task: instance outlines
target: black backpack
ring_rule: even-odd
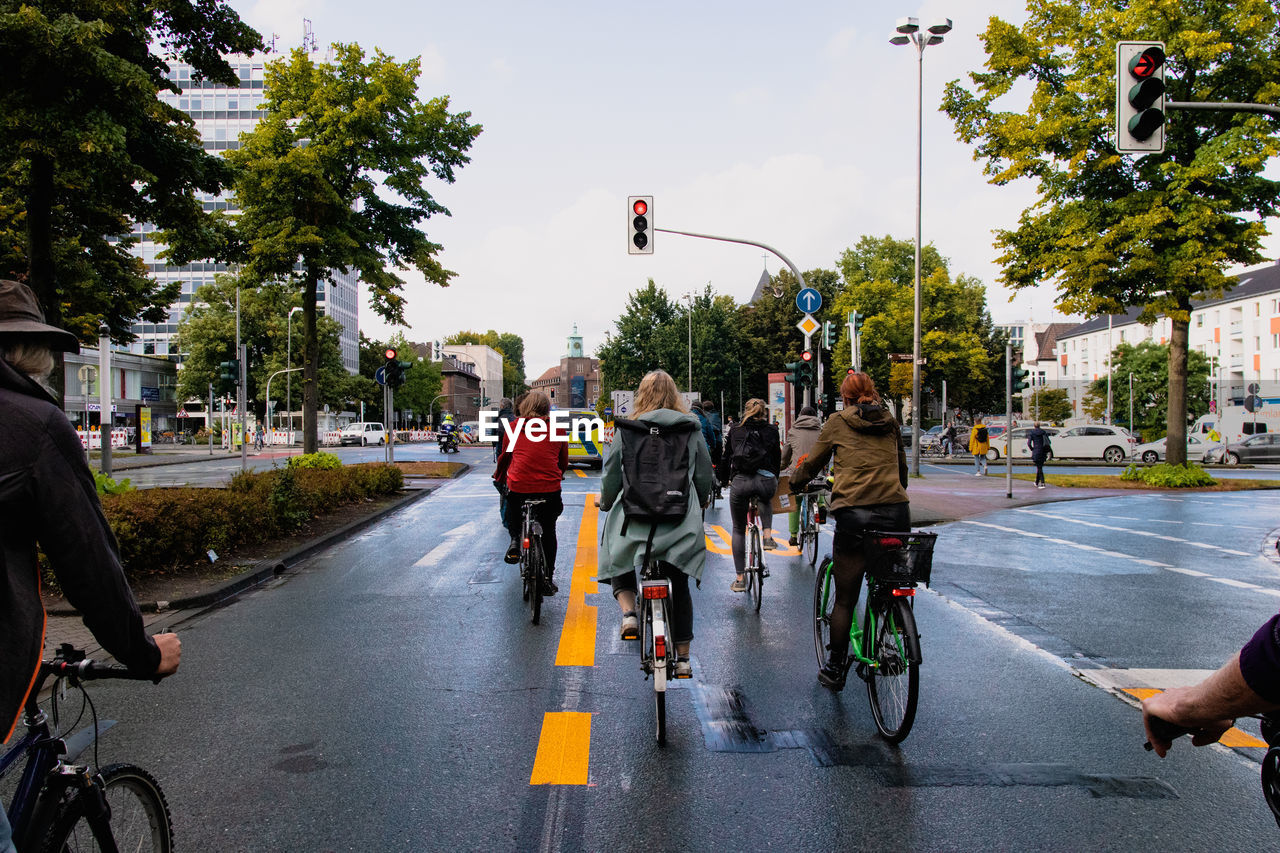
[[[979,426],[976,431],[975,440],[979,443],[984,443],[988,441],[988,429],[984,426]]]
[[[656,521],[678,521],[684,519],[689,506],[691,483],[688,445],[691,436],[701,433],[697,421],[684,421],[668,425],[619,418],[614,421],[621,443],[623,481],[621,499],[625,517]]]
[[[735,433],[740,430],[744,433],[740,443],[735,446],[731,443],[733,454],[731,460],[735,472],[750,475],[757,471],[767,469],[770,457],[765,427],[759,426],[749,426],[745,424],[735,429]]]

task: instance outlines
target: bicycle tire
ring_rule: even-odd
[[[817,525],[813,515],[815,507],[810,501],[806,500],[802,505],[801,526],[801,546],[802,554],[812,568],[816,566],[819,534]]]
[[[751,558],[747,573],[747,592],[756,612],[760,611],[762,599],[763,569],[763,558],[762,535],[759,526],[752,526],[748,527]]]
[[[172,821],[166,799],[157,781],[146,771],[132,764],[118,763],[103,768],[101,774],[108,803],[111,811],[110,830],[119,850],[173,853]],[[74,853],[100,850],[84,811],[86,802],[77,793],[60,806],[49,831],[40,849],[46,853]]]
[[[666,742],[666,714],[665,691],[659,691],[654,689],[655,703],[655,719],[656,723],[655,736],[656,743],[660,746],[665,746]]]
[[[531,539],[528,551],[530,567],[529,575],[530,591],[529,599],[531,614],[531,622],[535,625],[539,625],[543,598],[543,587],[542,583],[544,558],[540,536],[534,535]]]
[[[885,596],[872,604],[876,617],[874,636],[868,638],[871,659],[878,665],[867,670],[867,692],[875,724],[882,737],[896,745],[907,737],[913,724],[918,702],[920,651],[912,607],[902,598]]]
[[[820,668],[826,665],[828,648],[830,643],[830,624],[831,612],[834,606],[835,594],[832,575],[833,560],[829,554],[824,558],[815,575],[814,598],[814,628],[815,650]]]

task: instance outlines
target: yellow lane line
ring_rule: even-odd
[[[530,780],[530,785],[588,785],[591,714],[582,712],[546,712],[544,716],[539,742]]]
[[[555,666],[594,666],[597,626],[597,607],[586,604],[585,595],[596,594],[600,588],[594,577],[597,569],[597,534],[598,512],[594,504],[598,494],[587,494],[582,518],[569,588],[569,597],[555,662]]]
[[[1229,747],[1253,747],[1268,748],[1267,743],[1233,726],[1220,738],[1219,743]],[[1121,688],[1124,692],[1140,700],[1144,700],[1163,691],[1153,688]]]
[[[719,538],[719,543],[710,536],[706,536],[707,549],[714,553],[727,555],[731,553],[731,535],[722,525],[709,525]],[[770,530],[779,547],[772,551],[766,553],[781,556],[797,556],[801,553],[799,549],[786,544],[789,535],[779,535],[776,531]]]
[[[587,478],[587,475],[580,469],[574,468],[573,470],[576,475],[580,478]]]

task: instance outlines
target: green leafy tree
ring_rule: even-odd
[[[1171,432],[1168,395],[1169,345],[1146,340],[1134,345],[1122,342],[1112,353],[1112,421],[1127,425],[1130,401],[1129,376],[1133,375],[1134,430],[1153,440]],[[1192,420],[1208,412],[1210,367],[1208,359],[1203,353],[1193,350],[1188,353],[1188,372],[1187,419]],[[1092,382],[1082,404],[1085,413],[1100,420],[1106,414],[1107,382],[1105,376]]]
[[[512,398],[529,389],[526,383],[524,356],[524,343],[522,337],[513,333],[502,333],[492,330],[482,333],[467,330],[450,336],[444,340],[445,345],[463,345],[474,344],[490,346],[503,356],[503,394]]]
[[[970,413],[1004,411],[1004,339],[995,329],[986,307],[984,286],[976,278],[961,275],[952,280],[945,261],[931,244],[921,251],[921,352],[927,363],[921,367],[921,385],[933,387],[939,396],[941,381],[946,380],[948,404]],[[844,251],[839,264],[845,287],[833,301],[829,317],[844,326],[851,311],[866,316],[860,337],[862,367],[894,404],[910,395],[910,362],[905,362],[908,376],[905,394],[893,381],[891,355],[913,353],[914,291],[914,241],[864,236],[854,248]],[[834,369],[841,376],[852,364],[847,325],[835,350]]]
[[[218,255],[219,231],[196,197],[196,191],[219,192],[230,180],[230,170],[221,159],[204,151],[192,120],[184,113],[157,100],[157,92],[179,90],[166,76],[166,58],[176,57],[191,64],[198,74],[233,86],[239,81],[222,54],[260,50],[261,36],[241,22],[233,8],[218,0],[196,3],[25,0],[0,4],[0,105],[4,129],[0,136],[0,275],[27,280],[51,324],[69,329],[85,341],[96,340],[99,323],[106,322],[115,341],[131,340],[130,325],[138,318],[161,323],[177,295],[177,287],[150,279],[142,262],[130,254],[132,224],[143,221],[160,227],[176,261]],[[61,370],[53,378],[61,390]]]
[[[1037,418],[1043,423],[1060,423],[1071,417],[1073,413],[1072,407],[1067,390],[1059,388],[1037,388],[1029,401],[1027,411],[1033,418]]]
[[[1020,28],[993,17],[983,35],[988,57],[985,71],[970,73],[971,89],[955,81],[948,86],[944,104],[962,140],[973,144],[991,182],[1000,186],[1025,178],[1035,183],[1039,198],[1012,230],[997,231],[1005,284],[1014,289],[1056,284],[1059,304],[1067,313],[1118,313],[1128,306],[1142,306],[1144,322],[1163,314],[1171,319],[1167,397],[1170,463],[1184,463],[1188,403],[1188,323],[1193,299],[1219,295],[1233,283],[1223,271],[1233,265],[1259,263],[1265,218],[1275,215],[1280,185],[1260,173],[1280,147],[1272,118],[1224,111],[1171,111],[1162,153],[1126,157],[1115,150],[1115,42],[1122,40],[1157,40],[1167,43],[1166,84],[1170,101],[1275,103],[1280,97],[1280,32],[1275,4],[1266,0],[1168,2],[1164,0],[1046,0],[1028,5],[1027,21]],[[1030,83],[1027,101],[1015,86]]]
[[[234,276],[218,276],[214,284],[202,286],[180,321],[175,344],[186,355],[178,377],[178,399],[206,399],[208,385],[213,384],[216,392],[220,385],[220,363],[235,359],[237,288],[240,302],[240,339],[247,349],[247,391],[253,413],[264,420],[266,415],[266,384],[271,375],[285,369],[288,338],[288,311],[297,304],[298,296],[289,284],[274,282],[255,288],[246,286]],[[343,366],[340,351],[341,324],[335,319],[321,316],[318,326],[322,342],[319,377],[321,402],[340,406],[344,403],[350,378]],[[279,374],[271,382],[271,395],[276,413],[286,410],[287,374]],[[293,403],[297,407],[300,399],[295,381]],[[296,335],[292,355],[298,360]]]
[[[424,102],[417,98],[418,59],[399,64],[379,51],[369,59],[359,46],[336,44],[333,62],[317,63],[302,49],[267,67],[265,116],[227,157],[240,171],[236,184],[237,230],[248,276],[262,281],[292,275],[300,260],[304,334],[303,407],[304,452],[315,452],[317,445],[319,343],[316,310],[318,285],[332,269],[356,270],[369,288],[373,309],[387,321],[402,323],[405,300],[398,271],[414,266],[427,281],[445,287],[454,274],[438,262],[441,245],[431,241],[420,225],[431,216],[449,214],[425,186],[429,176],[451,184],[482,128],[469,122],[470,113],[449,113],[447,96]]]
[[[653,369],[664,369],[679,381],[686,358],[686,343],[683,334],[677,334],[676,319],[683,319],[676,304],[650,279],[647,286],[631,293],[623,313],[615,322],[616,333],[607,333],[604,342],[597,351],[601,372],[601,396],[607,397],[612,390],[635,389],[645,374]]]

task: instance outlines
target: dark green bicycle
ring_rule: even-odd
[[[929,583],[936,533],[867,531],[861,546],[866,560],[865,589],[860,599],[865,604],[861,625],[855,617],[851,624],[848,663],[866,683],[870,707],[879,733],[891,743],[900,743],[908,735],[915,718],[919,692],[919,668],[922,662],[920,642],[914,617],[913,602],[918,583]],[[825,556],[816,575],[814,595],[814,625],[815,647],[820,666],[825,666],[831,639],[831,614],[835,600],[832,556]]]

